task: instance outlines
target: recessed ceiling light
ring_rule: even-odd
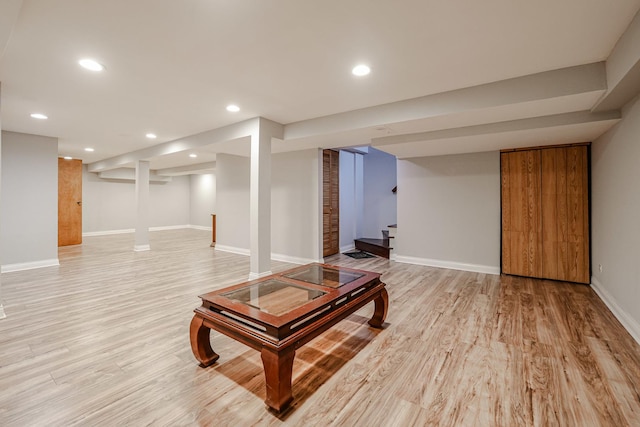
[[[40,113],[34,113],[30,115],[32,118],[44,120],[44,119],[48,119],[48,116],[45,115]]]
[[[240,109],[237,105],[231,104],[226,107],[226,110],[230,112],[239,112],[240,110]]]
[[[371,70],[370,71],[370,67],[364,64],[361,64],[356,66],[352,69],[352,73],[356,76],[364,76],[369,74]]]
[[[156,139],[157,137],[158,136],[152,133],[147,133],[146,136],[147,138],[152,139]]]
[[[91,148],[88,147],[84,149],[85,151],[90,152],[94,152],[94,150],[95,149]]]
[[[102,71],[106,68],[103,65],[92,59],[87,58],[79,60],[79,64],[84,68],[93,71]]]
[[[63,156],[64,160],[70,160],[74,159],[70,156],[64,156],[64,158]]]
[[[189,157],[194,158],[198,157],[197,156],[197,154],[189,154]]]

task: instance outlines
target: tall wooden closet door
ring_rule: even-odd
[[[543,277],[558,280],[585,283],[589,283],[590,276],[589,251],[588,185],[588,155],[586,146],[542,149],[543,247]]]
[[[323,150],[323,256],[327,256],[335,254],[339,252],[339,152],[331,150]]]
[[[58,158],[58,246],[76,245],[82,243],[82,161],[77,159],[69,160]]]
[[[540,152],[532,150],[501,153],[502,205],[502,272],[508,274],[525,276],[542,277],[542,245],[541,194],[540,190],[541,174],[541,165]]]
[[[543,208],[542,212],[543,222],[543,277],[551,279],[562,280],[567,274],[567,253],[568,247],[567,218],[567,176],[566,169],[567,161],[566,150],[559,148],[542,150],[542,190]]]

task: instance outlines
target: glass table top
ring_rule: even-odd
[[[284,314],[313,300],[321,296],[326,294],[326,292],[307,288],[275,279],[272,279],[246,286],[236,290],[219,294],[231,300],[246,304],[263,312],[278,316]]]
[[[284,277],[333,288],[337,288],[365,276],[363,274],[345,271],[326,267],[319,265],[312,265],[301,271],[285,274]]]

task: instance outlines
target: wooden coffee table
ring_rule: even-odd
[[[368,323],[373,327],[381,328],[386,317],[388,305],[388,295],[379,273],[321,264],[310,264],[253,281],[246,282],[202,295],[202,305],[194,310],[195,314],[191,322],[190,337],[192,350],[197,360],[205,367],[214,363],[220,356],[213,351],[210,342],[210,330],[214,329],[261,352],[266,382],[266,405],[279,412],[286,408],[293,399],[291,387],[293,362],[296,349],[300,347],[371,301],[375,302],[375,311]]]

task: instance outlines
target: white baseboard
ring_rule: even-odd
[[[615,299],[602,285],[596,278],[592,276],[591,281],[591,287],[619,321],[630,334],[636,342],[640,344],[640,324],[621,308],[618,304]]]
[[[492,266],[472,264],[438,260],[414,257],[398,255],[394,256],[396,262],[420,265],[426,266],[473,272],[497,275],[500,275],[500,268]]]
[[[249,282],[250,281],[262,278],[263,277],[269,276],[273,274],[271,271],[266,271],[268,272],[258,273],[253,273],[251,272],[248,277]]]
[[[211,227],[207,227],[187,224],[185,225],[178,225],[166,226],[150,227],[149,232],[183,229],[191,229],[206,230],[210,231],[213,229]],[[111,230],[91,232],[83,232],[81,236],[86,237],[121,234],[135,233],[135,229],[122,229],[118,230]]]
[[[2,319],[6,318],[6,314],[5,313],[4,308],[0,303],[0,319]]]
[[[210,226],[206,227],[208,226],[190,225],[189,224],[188,228],[193,229],[205,231],[212,231],[212,227]]]
[[[275,261],[285,262],[302,265],[306,264],[319,262],[322,263],[324,259],[318,259],[318,260],[307,258],[297,257],[281,254],[271,253],[271,259]],[[234,247],[223,245],[216,243],[215,250],[218,251],[232,253],[240,255],[249,256],[251,255],[249,249],[243,248]]]
[[[27,270],[41,268],[46,267],[59,266],[60,264],[58,258],[54,259],[42,260],[32,262],[20,263],[1,265],[1,272],[3,273]]]
[[[271,253],[271,259],[275,261],[286,262],[301,265],[318,262],[322,262],[317,260],[308,258],[296,257],[287,255]]]
[[[231,247],[232,246],[221,245],[217,243],[216,244],[215,249],[216,251],[227,252],[241,255],[250,256],[250,250],[245,248]]]
[[[354,244],[349,244],[351,245],[347,245],[340,247],[339,252],[340,250],[340,253],[348,252],[356,249]]]
[[[151,250],[150,245],[148,244],[144,245],[134,245],[134,251],[138,252],[147,251]]]
[[[83,232],[81,236],[85,237],[101,236],[108,235],[125,234],[130,233],[134,233],[136,229],[123,229],[121,230],[109,230],[105,231],[87,232]]]
[[[188,224],[183,225],[164,226],[154,227],[149,227],[149,231],[151,232],[156,231],[163,231],[170,230],[185,229],[192,228],[192,226]]]

